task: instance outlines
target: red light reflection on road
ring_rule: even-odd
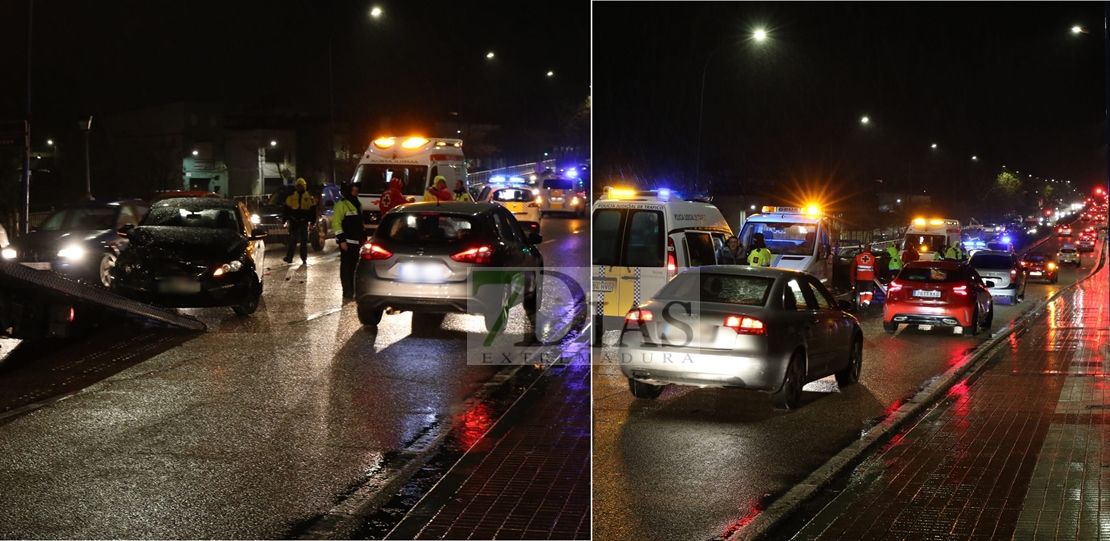
[[[478,442],[491,426],[493,421],[489,404],[483,402],[479,402],[474,404],[471,408],[459,415],[458,422],[460,443],[464,449],[468,449]]]
[[[727,539],[734,533],[750,523],[763,511],[759,504],[752,504],[745,515],[732,523],[726,528],[724,534],[718,538],[721,539]]]
[[[966,379],[953,386],[949,391],[948,395],[955,398],[955,402],[952,409],[952,413],[958,420],[956,427],[961,429],[965,429],[970,426],[970,419],[968,418],[971,408],[969,392],[970,388],[967,383]]]

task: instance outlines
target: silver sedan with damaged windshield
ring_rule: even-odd
[[[863,335],[857,319],[846,311],[851,305],[846,301],[838,302],[820,281],[808,273],[784,269],[728,265],[690,268],[679,274],[646,303],[632,309],[625,318],[619,349],[619,364],[634,397],[652,399],[659,396],[667,384],[750,389],[768,392],[776,409],[796,409],[800,404],[804,384],[834,374],[840,387],[858,382],[862,364]]]

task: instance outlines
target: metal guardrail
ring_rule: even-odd
[[[469,184],[483,184],[487,182],[491,176],[503,175],[507,176],[539,173],[547,169],[555,170],[556,164],[556,160],[547,160],[517,165],[501,168],[475,172],[467,174]]]

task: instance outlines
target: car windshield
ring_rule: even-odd
[[[390,164],[360,164],[354,174],[352,182],[360,183],[360,194],[381,194],[389,189],[388,182],[395,178],[402,180],[402,193],[406,195],[420,195],[424,193],[428,170],[428,166],[410,165],[401,166]]]
[[[944,269],[929,267],[920,267],[912,266],[903,268],[898,277],[898,281],[907,281],[929,283],[943,283],[958,282],[963,280],[963,271],[956,269]]]
[[[912,249],[918,252],[923,252],[938,251],[944,247],[947,243],[947,237],[940,235],[908,234],[905,241],[905,245],[906,249]]]
[[[492,200],[500,202],[530,202],[535,200],[535,196],[530,189],[511,188],[507,188],[496,191],[493,195]]]
[[[989,269],[993,270],[1010,269],[1012,265],[1012,261],[1009,256],[996,254],[984,254],[980,253],[971,257],[969,264],[973,267],[979,269]]]
[[[105,207],[78,207],[62,209],[48,216],[36,230],[43,231],[95,230],[113,229],[116,225],[116,217],[120,208],[116,206],[107,206]]]
[[[430,244],[448,244],[465,241],[475,236],[477,227],[472,217],[461,215],[442,214],[437,212],[413,212],[411,213],[391,213],[384,218],[378,234],[383,232],[389,240],[396,242],[425,245]]]
[[[1075,253],[1077,249],[1073,248],[1063,248],[1059,251],[1062,253],[1067,254]]]
[[[550,179],[545,179],[542,184],[544,189],[552,189],[571,190],[574,188],[572,179],[558,178],[552,178]]]
[[[153,207],[142,221],[140,226],[158,226],[177,227],[242,230],[242,226],[239,222],[239,213],[231,208],[186,208],[175,206],[166,205]]]
[[[676,277],[658,292],[655,298],[724,303],[757,306],[764,306],[774,282],[774,278],[700,272],[686,272]]]
[[[1043,254],[1028,254],[1024,257],[1024,261],[1029,262],[1044,262],[1046,258]]]
[[[817,224],[813,223],[755,222],[748,222],[744,227],[740,236],[741,241],[744,246],[750,246],[754,234],[759,233],[763,234],[765,244],[772,253],[790,255],[813,255],[815,246],[817,230]]]

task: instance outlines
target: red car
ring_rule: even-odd
[[[1052,255],[1039,252],[1029,252],[1024,255],[1020,263],[1027,270],[1027,280],[1037,280],[1046,281],[1054,284],[1058,282],[1058,265]]]
[[[993,286],[994,282],[984,282],[976,271],[965,263],[942,260],[908,262],[888,287],[883,310],[883,329],[892,333],[902,324],[959,328],[963,335],[975,335],[982,329],[987,329],[992,325],[994,313],[993,300],[988,288]]]
[[[1072,229],[1070,225],[1062,225],[1057,228],[1057,236],[1072,236]]]

